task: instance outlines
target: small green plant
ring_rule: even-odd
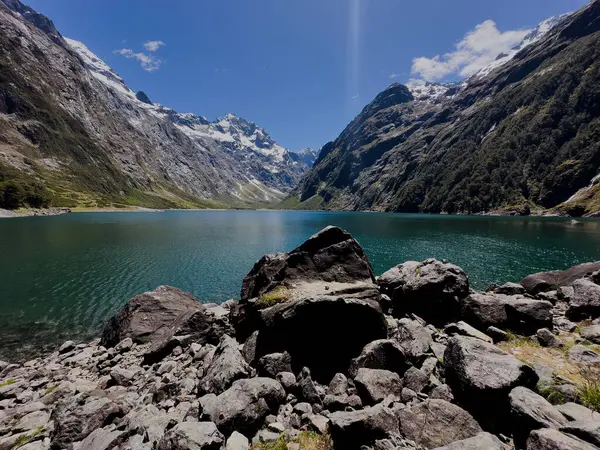
[[[57,387],[58,386],[54,385],[50,387],[44,392],[44,396],[46,396],[54,392],[57,388]]]
[[[256,304],[261,308],[267,308],[283,302],[289,299],[290,295],[290,290],[286,287],[281,285],[268,292],[262,295],[258,300]]]
[[[581,404],[595,411],[600,412],[600,368],[587,367],[581,369],[581,377],[583,381],[578,390],[578,396]]]
[[[538,342],[529,337],[516,335],[516,334],[510,331],[506,331],[508,341],[507,342],[511,347],[520,346],[541,347]]]
[[[563,393],[556,388],[556,386],[550,386],[538,385],[537,389],[540,395],[546,399],[550,404],[557,405],[564,404],[566,399]]]
[[[9,379],[2,383],[0,383],[0,388],[14,384],[17,381],[14,379]]]
[[[27,444],[42,433],[45,429],[45,427],[44,426],[40,426],[30,433],[29,434],[25,434],[19,437],[15,442],[11,448],[11,450],[15,450]]]
[[[268,442],[263,442],[255,444],[251,447],[251,450],[286,450],[289,443],[298,443],[300,450],[333,450],[333,443],[330,436],[326,434],[322,435],[311,431],[303,431],[294,439],[290,439],[285,433],[280,435],[277,440]]]

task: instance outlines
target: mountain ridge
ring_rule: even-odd
[[[575,215],[593,215],[600,209],[597,184],[590,186],[590,181],[600,173],[600,151],[597,147],[599,113],[596,104],[599,94],[596,87],[600,75],[594,57],[598,56],[600,3],[596,0],[581,10],[561,20],[540,38],[512,56],[508,61],[480,77],[472,77],[453,95],[440,101],[415,101],[410,89],[396,84],[385,90],[354,119],[336,140],[325,145],[318,161],[284,205],[288,207],[327,209],[446,213],[484,213],[499,209],[514,209],[521,212],[558,208],[557,212]],[[574,202],[571,197],[586,186],[588,198]],[[397,100],[389,102],[389,97],[404,92]]]

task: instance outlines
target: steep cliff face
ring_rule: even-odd
[[[477,213],[505,207],[532,208],[559,208],[574,215],[591,214],[600,209],[596,186],[600,168],[600,3],[596,0],[576,13],[556,21],[557,25],[546,33],[536,36],[532,43],[488,71],[483,71],[460,85],[430,86],[426,89],[393,85],[382,93],[332,142],[325,146],[314,167],[286,203],[301,207],[305,205],[329,209]]]
[[[259,126],[231,114],[212,123],[193,114],[183,114],[154,103],[143,93],[135,94],[115,72],[81,43],[62,37],[51,21],[15,0],[0,0],[0,184],[23,190],[27,198],[41,198],[54,205],[136,205],[168,207],[235,205],[240,206],[270,203],[280,200],[298,181],[309,167],[278,144]]]

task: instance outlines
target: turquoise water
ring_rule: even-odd
[[[525,275],[543,270],[560,269],[582,262],[600,259],[600,221],[586,221],[574,226],[569,219],[541,218],[513,218],[357,213],[254,211],[171,211],[162,213],[88,213],[51,217],[40,217],[0,220],[0,358],[13,359],[30,355],[68,339],[84,339],[97,334],[106,320],[133,295],[166,283],[194,293],[200,300],[220,302],[238,296],[242,279],[256,261],[265,253],[290,250],[327,225],[337,225],[351,232],[363,246],[378,274],[408,259],[445,258],[467,270],[474,288],[483,288],[492,283],[520,280]]]

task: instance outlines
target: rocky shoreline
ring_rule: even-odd
[[[35,209],[28,209],[16,212],[11,210],[0,209],[0,218],[13,218],[22,217],[45,216],[53,216],[66,214],[71,213],[71,208],[37,208]]]
[[[204,305],[191,295],[166,285],[135,297],[107,323],[100,339],[80,344],[68,341],[52,354],[20,364],[0,363],[0,449],[146,450],[187,449],[256,450],[436,449],[453,450],[590,450],[600,448],[600,262],[584,264],[565,271],[541,273],[482,292],[474,292],[463,269],[443,261],[404,262],[376,279],[364,250],[346,231],[330,226],[290,252],[263,256],[244,279],[239,301]]]

